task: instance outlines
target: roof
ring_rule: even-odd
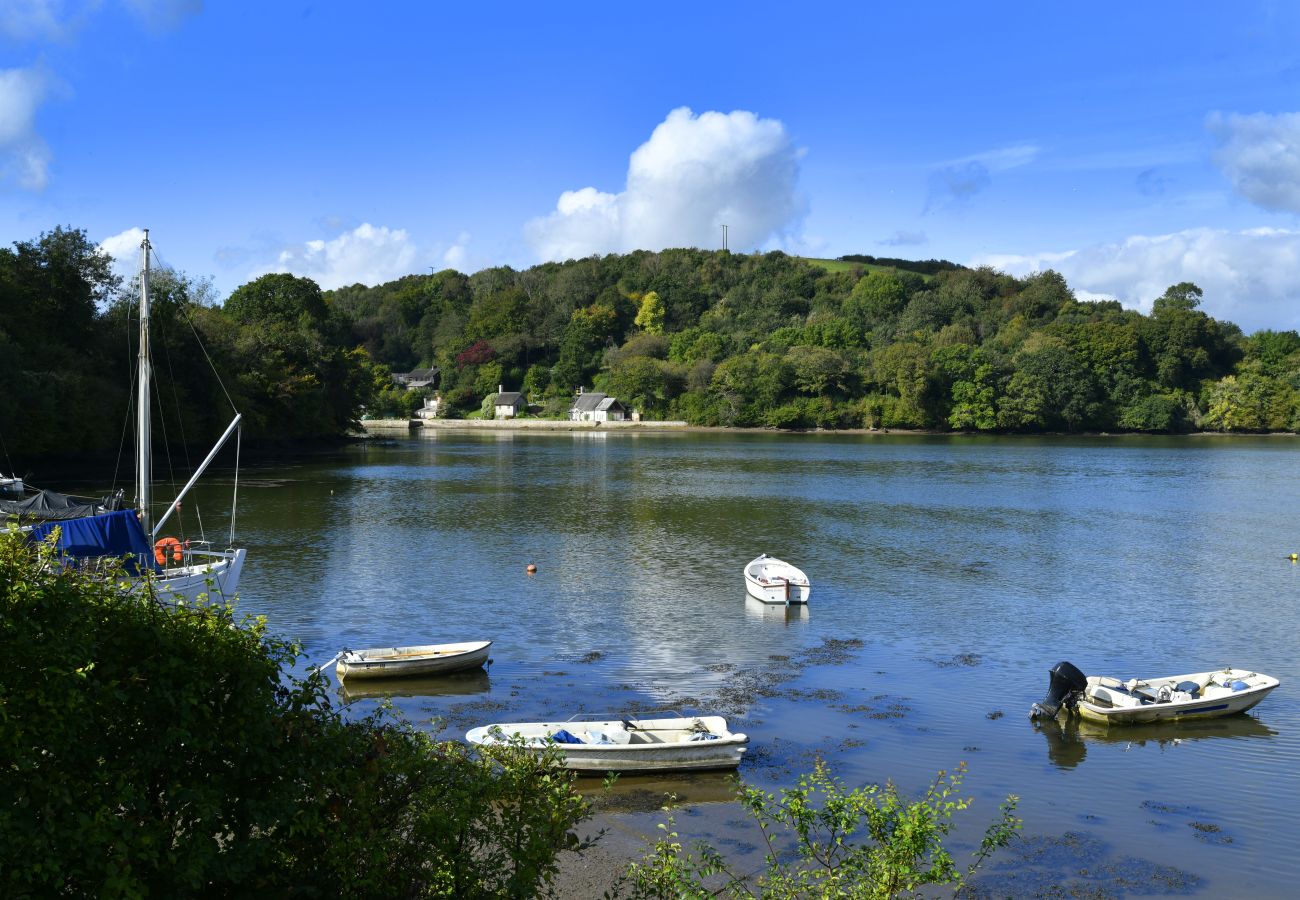
[[[504,405],[518,405],[524,402],[523,394],[519,392],[503,392],[496,395],[495,405],[499,406]]]
[[[607,411],[616,407],[623,410],[622,404],[615,397],[605,397],[596,408],[599,411]]]
[[[600,408],[600,403],[606,399],[607,395],[603,393],[595,392],[590,393],[584,393],[577,396],[571,409],[578,411],[594,411]]]

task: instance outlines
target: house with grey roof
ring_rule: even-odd
[[[599,392],[583,393],[581,388],[570,410],[570,420],[593,422],[622,421],[628,417],[626,408],[616,399]]]
[[[521,413],[526,410],[527,405],[523,394],[519,392],[506,392],[502,390],[503,386],[499,384],[499,389],[493,401],[494,419],[505,419],[517,417]]]
[[[428,367],[426,368],[419,368],[406,373],[392,373],[392,379],[396,385],[409,389],[415,389],[438,386],[440,371],[439,367]]]

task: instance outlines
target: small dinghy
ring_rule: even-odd
[[[747,565],[744,571],[747,593],[763,603],[787,604],[808,602],[811,586],[804,572],[796,567],[779,559],[762,554]]]
[[[1076,715],[1086,720],[1107,724],[1132,724],[1209,719],[1241,713],[1252,708],[1280,684],[1278,679],[1257,672],[1229,667],[1221,670],[1147,679],[1131,679],[1127,681],[1105,676],[1086,676],[1069,662],[1061,662],[1051,670],[1048,696],[1031,708],[1030,718],[1054,718],[1059,714]]]
[[[355,651],[345,650],[338,655],[336,672],[339,679],[382,678],[440,675],[482,667],[488,660],[491,640],[447,644],[361,650]]]
[[[479,745],[505,744],[521,738],[526,748],[539,750],[557,746],[563,753],[565,767],[576,771],[594,773],[735,769],[741,761],[749,739],[744,733],[731,733],[723,716],[682,717],[675,718],[494,724],[471,729],[465,737],[469,743]]]

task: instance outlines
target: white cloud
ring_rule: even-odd
[[[22,188],[39,191],[47,185],[50,159],[50,149],[36,131],[35,124],[36,111],[49,94],[50,80],[36,69],[0,69],[0,182],[13,180]]]
[[[728,246],[745,251],[783,237],[805,212],[805,205],[795,191],[801,151],[794,146],[781,121],[761,118],[748,111],[694,113],[684,106],[674,110],[631,155],[625,189],[615,195],[589,187],[562,193],[552,214],[526,223],[525,235],[541,260],[559,260],[601,253],[672,247],[721,247],[724,225],[728,226]]]
[[[135,227],[109,237],[99,243],[98,249],[113,258],[113,270],[126,281],[141,271],[141,245],[145,237],[143,229]]]
[[[199,15],[203,9],[203,0],[124,0],[124,5],[129,9],[149,28],[156,30],[169,30],[179,26],[187,17]]]
[[[100,6],[99,0],[3,0],[3,11],[0,15],[0,34],[4,34],[15,40],[29,41],[62,40],[82,24],[89,14]]]
[[[1214,113],[1207,119],[1207,126],[1220,143],[1213,157],[1239,193],[1252,202],[1266,209],[1300,213],[1300,113],[1239,115]]]
[[[366,223],[329,241],[316,240],[282,251],[275,266],[256,272],[254,276],[271,272],[286,272],[313,279],[324,289],[328,290],[356,283],[374,285],[395,279],[413,272],[418,255],[405,230],[376,227]]]
[[[1283,331],[1300,327],[1300,231],[1266,228],[1232,231],[1202,228],[1155,236],[1132,236],[1118,243],[1100,244],[1073,251],[1027,255],[986,255],[973,260],[971,265],[990,265],[1018,276],[1051,267],[1062,273],[1081,300],[1103,296],[1117,298],[1127,306],[1149,311],[1152,301],[1169,286],[1184,281],[1194,282],[1205,291],[1201,309],[1218,319],[1234,322],[1248,332],[1269,328]]]
[[[466,268],[468,256],[468,247],[471,237],[469,233],[462,231],[458,236],[456,240],[442,255],[442,261],[445,266],[464,272]]]

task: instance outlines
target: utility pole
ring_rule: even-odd
[[[728,250],[728,225],[722,224],[723,233],[724,237],[724,250]]]

